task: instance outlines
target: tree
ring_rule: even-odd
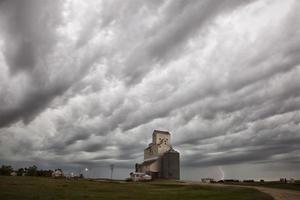
[[[2,165],[0,169],[0,175],[8,176],[13,172],[13,168],[9,165]]]
[[[51,170],[38,170],[37,172],[37,176],[50,177],[52,176],[53,171]]]
[[[19,168],[17,171],[17,176],[22,176],[25,172],[24,168]]]
[[[27,175],[30,176],[36,176],[37,174],[37,166],[33,165],[33,166],[28,167]]]

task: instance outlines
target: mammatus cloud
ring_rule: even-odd
[[[283,162],[290,166],[299,165],[299,147],[300,99],[299,64],[300,39],[299,2],[295,0],[283,1],[161,1],[48,1],[26,0],[21,2],[12,0],[0,2],[0,61],[0,160],[11,162],[33,162],[46,166],[102,165],[112,162],[124,167],[130,167],[141,158],[143,149],[150,140],[153,129],[171,130],[174,147],[181,152],[183,166],[195,167],[261,163],[265,164]]]

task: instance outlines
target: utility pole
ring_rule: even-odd
[[[114,167],[114,164],[111,164],[110,167],[111,173],[111,177],[110,175],[112,181]]]

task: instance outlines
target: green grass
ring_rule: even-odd
[[[254,189],[231,187],[217,187],[193,185],[188,186],[165,182],[161,183],[157,182],[149,183],[126,183],[100,182],[85,180],[71,180],[31,177],[0,177],[0,200],[13,199],[20,199],[25,200],[30,199],[43,199],[52,200],[62,199],[60,200],[69,199],[75,200],[84,199],[104,199],[108,200],[131,199],[167,200],[170,199],[174,200],[183,199],[187,200],[189,199],[194,200],[198,199],[213,200],[271,200],[271,197]]]
[[[273,188],[282,189],[286,189],[300,191],[300,184],[299,182],[295,183],[288,183],[272,182],[258,182],[250,183],[246,183],[240,182],[242,183],[224,183],[227,185],[235,185],[252,186],[257,186]]]

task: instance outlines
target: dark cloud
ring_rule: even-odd
[[[2,17],[1,23],[5,29],[3,30],[4,46],[3,54],[8,68],[11,73],[6,75],[14,80],[19,76],[25,76],[24,80],[18,83],[22,86],[16,86],[16,88],[21,90],[19,94],[13,94],[15,88],[10,88],[12,89],[0,97],[4,99],[0,111],[0,127],[6,126],[22,119],[26,124],[36,117],[41,111],[45,110],[51,101],[56,97],[61,95],[83,76],[97,59],[98,53],[94,54],[86,53],[84,58],[79,61],[73,57],[78,56],[73,52],[68,52],[67,59],[64,54],[60,55],[54,49],[62,42],[63,36],[59,33],[59,29],[64,23],[62,15],[62,10],[63,4],[59,1],[46,1],[42,2],[34,0],[18,1],[3,1],[0,9]],[[53,58],[58,60],[53,62]],[[5,99],[8,97],[14,99]],[[67,46],[65,50],[68,51]]]
[[[61,94],[67,87],[63,85],[49,86],[47,80],[43,80],[47,76],[44,61],[47,55],[55,44],[57,39],[56,38],[55,29],[60,23],[60,6],[58,1],[48,1],[42,2],[33,0],[25,1],[16,1],[3,1],[1,7],[1,23],[5,28],[3,31],[5,41],[3,54],[12,77],[16,75],[16,73],[25,72],[31,81],[29,91],[23,91],[25,94],[18,104],[12,107],[5,107],[5,104],[1,106],[0,126],[4,126],[21,119],[29,122],[34,115],[44,109],[47,104],[57,95]],[[37,80],[42,80],[44,82],[43,85],[36,85],[41,83]],[[35,70],[35,68],[39,68],[42,70]]]
[[[185,41],[194,37],[199,31],[204,26],[217,15],[220,15],[227,11],[232,11],[237,7],[254,1],[214,1],[200,1],[196,2],[188,1],[180,1],[173,4],[167,5],[165,18],[162,19],[163,22],[157,26],[152,27],[151,34],[146,38],[145,42],[141,43],[140,46],[136,47],[126,62],[125,75],[127,77],[129,84],[141,81],[145,74],[152,70],[150,67],[145,66],[146,63],[153,63],[163,65],[168,61],[178,55],[183,49]]]
[[[121,168],[133,168],[135,162],[141,161],[144,149],[150,141],[153,129],[169,130],[172,134],[172,145],[181,152],[182,167],[208,167],[223,166],[228,171],[239,165],[266,167],[280,164],[280,170],[295,170],[299,163],[299,152],[300,94],[299,69],[300,31],[299,2],[294,0],[284,1],[216,1],[119,1],[42,1],[33,0],[15,1],[0,1],[0,109],[0,161],[14,163],[18,166],[31,163],[46,167],[57,166],[72,170],[85,167],[106,169],[112,162]]]
[[[14,0],[10,1],[3,1],[1,7],[2,17],[4,20],[5,34],[6,38],[4,54],[5,54],[6,61],[10,67],[11,73],[16,73],[20,71],[32,71],[37,65],[38,59],[45,59],[46,54],[50,51],[55,44],[57,39],[56,40],[55,28],[61,23],[60,19],[61,11],[59,1],[46,1],[42,2],[35,0],[19,1]]]

